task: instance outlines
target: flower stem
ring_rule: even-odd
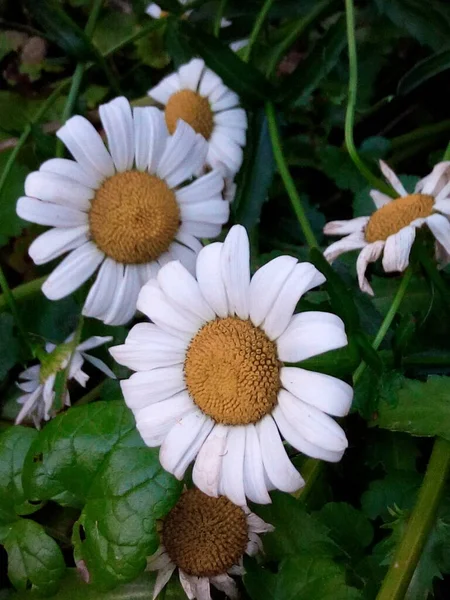
[[[47,277],[45,276],[34,280],[20,285],[10,291],[16,303],[25,299],[28,297],[40,292],[42,285]],[[0,312],[8,307],[8,302],[5,293],[0,296]]]
[[[443,157],[443,161],[449,161],[450,159],[450,143],[448,144]]]
[[[412,268],[410,265],[405,272],[389,309],[378,331],[372,344],[373,348],[377,350],[387,333],[398,310],[404,297],[413,274]],[[353,377],[353,384],[356,385],[356,384],[366,369],[366,364],[363,360],[356,370]]]
[[[265,1],[257,17],[252,30],[250,36],[248,43],[243,52],[242,58],[244,62],[248,62],[251,54],[252,48],[257,38],[264,23],[266,17],[274,1],[275,0],[265,0]]]
[[[349,154],[353,162],[365,179],[376,188],[394,198],[395,194],[391,187],[382,180],[375,176],[361,159],[355,147],[353,134],[354,124],[355,109],[357,97],[358,75],[357,57],[355,33],[354,8],[353,0],[345,0],[346,10],[347,36],[348,44],[349,66],[349,77],[348,98],[345,122],[345,143]]]
[[[377,600],[400,600],[404,598],[415,569],[419,560],[430,530],[433,524],[443,491],[450,465],[450,442],[438,437],[435,442],[428,466],[419,493],[418,499],[409,519],[405,532],[398,546],[377,598]]]
[[[5,301],[11,312],[20,335],[25,346],[28,347],[33,357],[35,356],[34,347],[24,326],[18,310],[17,305],[8,283],[1,266],[0,267],[0,286],[3,293],[2,297]]]
[[[221,24],[226,5],[227,4],[227,0],[220,0],[219,6],[216,15],[214,23],[214,28],[213,33],[215,37],[219,37],[220,30],[221,28]]]
[[[272,102],[266,102],[266,113],[273,152],[277,166],[285,187],[307,243],[310,248],[318,247],[318,244],[306,214],[300,197],[296,189],[295,184],[290,173],[282,150],[281,141],[276,121],[276,115],[274,106]]]

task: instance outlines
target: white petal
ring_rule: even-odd
[[[450,174],[450,161],[443,161],[435,165],[431,173],[416,184],[416,192],[436,196],[441,193],[442,189],[449,182]]]
[[[219,168],[220,164],[224,165],[229,169],[230,173],[237,173],[241,166],[243,161],[243,152],[242,148],[228,137],[214,130],[209,141],[207,161],[213,168]]]
[[[50,261],[65,253],[78,247],[88,241],[88,236],[89,228],[86,224],[81,226],[68,228],[57,228],[51,229],[42,234],[35,239],[30,246],[28,252],[35,264],[39,265]]]
[[[382,173],[393,188],[400,196],[407,196],[408,194],[403,185],[397,176],[394,172],[384,161],[380,160],[379,162]]]
[[[160,330],[145,342],[137,343],[127,343],[109,349],[111,354],[118,363],[136,371],[147,371],[164,367],[171,367],[177,365],[182,365],[185,359],[185,347],[181,339],[171,336],[164,331]],[[139,326],[148,324],[138,324],[133,329]]]
[[[100,105],[99,110],[99,114],[107,137],[109,150],[117,171],[122,172],[132,169],[134,160],[134,127],[131,109],[129,102],[123,97],[119,97],[106,104]]]
[[[198,577],[196,584],[195,592],[197,600],[211,600],[210,588],[209,577]]]
[[[214,134],[216,137],[216,142],[218,140],[227,138],[231,140],[236,144],[240,146],[245,146],[246,140],[246,133],[243,129],[217,125],[214,130]]]
[[[229,203],[222,199],[222,195],[217,197],[208,199],[203,202],[199,202],[180,205],[180,211],[182,222],[191,221],[222,225],[228,221],[230,209],[229,207]]]
[[[154,281],[150,280],[141,290],[138,299],[137,306],[139,310],[145,314],[155,323],[165,330],[172,334],[175,330],[180,332],[184,336],[188,335],[192,336],[202,327],[203,323],[202,319],[174,304]]]
[[[121,325],[129,322],[136,312],[136,306],[137,300],[141,287],[139,265],[128,264],[130,265],[125,265],[123,278],[119,279],[116,290],[109,309],[104,318],[105,323],[111,325]]]
[[[221,112],[214,115],[214,124],[225,126],[229,128],[236,128],[244,130],[248,129],[247,128],[247,116],[245,110],[241,108],[233,109]]]
[[[172,260],[169,262],[173,262],[175,261],[180,262],[182,266],[186,269],[189,274],[194,275],[196,266],[197,253],[183,245],[175,242],[170,245],[169,251],[172,256]]]
[[[222,79],[212,71],[208,68],[205,68],[203,75],[200,82],[199,93],[204,97],[208,97],[212,95],[216,89],[219,91],[219,95],[223,95],[227,90],[226,86],[224,86]]]
[[[27,380],[39,380],[40,368],[40,364],[37,364],[24,370],[24,371],[19,374],[19,378]]]
[[[214,224],[201,222],[191,221],[186,221],[188,222],[183,222],[179,230],[186,234],[189,234],[198,238],[216,238],[220,233],[222,228],[221,225]]]
[[[272,524],[267,523],[257,515],[251,512],[247,516],[247,522],[250,532],[255,533],[262,533],[273,532],[275,528]]]
[[[92,336],[81,343],[77,346],[76,350],[79,352],[84,352],[101,346],[113,340],[113,336]]]
[[[378,259],[385,245],[385,241],[376,241],[365,246],[362,250],[358,257],[356,265],[359,285],[361,290],[373,296],[373,291],[365,275],[369,263],[374,262]]]
[[[272,340],[277,339],[285,330],[290,322],[292,316],[296,306],[303,294],[315,287],[324,283],[325,277],[311,264],[306,262],[297,264],[285,281],[263,323],[262,327],[267,335]]]
[[[253,533],[249,533],[249,540],[247,544],[246,550],[246,554],[250,556],[255,556],[259,553],[263,552],[263,547],[261,539],[258,535]]]
[[[225,94],[221,95],[220,99],[212,102],[212,108],[213,112],[217,112],[227,110],[239,105],[239,97],[236,93],[231,90],[227,90]]]
[[[224,186],[224,181],[222,172],[218,170],[213,170],[208,173],[200,177],[193,182],[177,190],[176,195],[177,201],[181,206],[185,204],[196,203],[204,201],[208,198],[211,198],[220,195]]]
[[[182,89],[188,89],[193,91],[197,91],[199,83],[205,64],[203,60],[198,58],[194,58],[188,63],[179,68],[179,73],[180,81]]]
[[[88,280],[104,259],[104,254],[91,242],[87,242],[72,252],[57,266],[44,283],[42,287],[42,291],[50,300],[58,300],[70,294]]]
[[[308,456],[330,462],[337,462],[341,460],[344,450],[335,452],[334,451],[326,450],[306,440],[300,431],[295,427],[291,423],[279,405],[274,408],[273,416],[282,434],[291,446]]]
[[[351,386],[337,378],[328,375],[294,367],[282,367],[280,374],[280,379],[283,387],[295,396],[308,404],[317,408],[331,415],[340,417],[347,415],[350,409],[353,397],[353,390]]]
[[[202,249],[197,258],[196,276],[202,294],[215,313],[220,317],[225,318],[229,313],[227,296],[221,270],[222,243],[212,243]]]
[[[17,387],[22,391],[26,392],[28,394],[34,392],[39,385],[39,380],[34,380],[32,381],[28,381],[21,383],[16,383]]]
[[[175,239],[180,243],[193,251],[196,255],[202,250],[203,246],[199,240],[193,236],[183,231],[179,230],[176,235]]]
[[[192,582],[196,577],[190,576],[185,573],[179,568],[179,578],[181,585],[189,600],[195,600],[195,590],[194,592],[195,587]]]
[[[324,253],[324,257],[331,263],[342,254],[351,251],[358,249],[364,248],[369,244],[365,239],[364,234],[359,233],[352,234],[336,242],[335,242],[325,249]]]
[[[148,170],[149,173],[155,173],[157,169],[165,148],[169,135],[163,115],[156,107],[137,107],[133,109],[134,123],[135,155],[136,168],[141,171]]]
[[[86,171],[75,161],[63,158],[54,158],[48,160],[41,164],[39,171],[44,172],[53,173],[63,177],[71,179],[73,181],[89,188],[96,189],[101,185],[101,179],[97,176],[93,176],[93,174]]]
[[[221,253],[221,273],[227,295],[229,311],[231,315],[235,314],[242,319],[248,319],[249,315],[249,297],[250,275],[250,255],[248,235],[244,227],[235,224],[230,230],[224,242]]]
[[[113,161],[104,144],[100,136],[91,123],[83,117],[77,115],[70,118],[56,133],[57,137],[61,139],[76,160],[91,176],[101,180],[107,177],[111,177],[115,172]]]
[[[387,204],[392,202],[393,200],[391,197],[383,193],[378,190],[370,190],[370,195],[374,202],[377,209],[378,209]]]
[[[16,211],[19,217],[35,224],[59,227],[74,227],[88,224],[88,217],[86,213],[70,207],[41,201],[33,198],[21,197],[17,202]]]
[[[363,231],[365,226],[369,220],[369,217],[359,217],[349,220],[333,221],[326,224],[323,231],[325,235],[346,235]]]
[[[244,467],[245,443],[245,426],[231,426],[229,430],[225,452],[222,463],[222,469],[220,483],[220,493],[228,497],[236,505],[241,506],[246,504],[244,484],[244,475],[243,471]]]
[[[159,84],[150,90],[149,89],[148,95],[163,105],[167,104],[170,97],[181,89],[181,84],[180,79],[178,73],[173,73],[167,77],[162,80]]]
[[[215,314],[203,297],[198,284],[194,277],[177,261],[172,261],[160,269],[157,280],[162,290],[171,301],[178,306],[183,309],[191,312],[204,322],[215,319]]]
[[[447,252],[450,252],[450,224],[447,218],[443,216],[437,214],[433,214],[425,220],[427,224],[437,241],[442,245]]]
[[[152,571],[159,570],[167,566],[171,561],[170,557],[164,547],[165,546],[160,546],[156,552],[151,556],[147,558],[147,562],[146,571]]]
[[[29,174],[25,181],[25,194],[29,197],[34,197],[44,201],[69,207],[83,211],[88,211],[91,205],[91,200],[94,196],[95,192],[91,188],[75,182],[65,177],[53,173],[36,171]]]
[[[277,343],[278,355],[280,360],[293,363],[298,362],[325,352],[346,346],[348,342],[343,321],[337,316],[330,313],[311,311],[307,311],[293,316],[288,326],[283,334],[278,338]]]
[[[447,195],[440,200],[436,200],[436,202],[434,205],[434,211],[438,211],[442,213],[447,216],[449,216],[450,214],[450,199]],[[450,191],[450,182],[448,185]]]
[[[158,5],[154,3],[150,3],[146,9],[145,12],[150,16],[155,19],[159,19],[161,16],[162,10]]]
[[[257,270],[250,283],[250,318],[255,326],[259,326],[265,319],[279,295],[284,284],[292,272],[298,260],[289,256],[281,256],[272,260]]]
[[[258,432],[264,465],[268,477],[273,485],[278,489],[285,492],[291,493],[299,489],[304,485],[304,481],[299,473],[292,464],[286,453],[278,431],[274,421],[271,415],[267,415],[257,423],[256,427]]]
[[[320,410],[303,402],[285,390],[281,389],[279,393],[278,400],[278,404],[291,426],[299,431],[300,434],[309,442],[328,451],[337,452],[342,452],[347,448],[348,444],[345,434],[341,427],[329,416]]]
[[[176,568],[175,564],[170,563],[165,567],[158,571],[153,591],[153,596],[151,597],[155,600],[161,591],[169,581],[172,574]]]
[[[197,454],[200,448],[214,426],[214,421],[198,410],[187,415],[176,422],[166,437],[161,447],[159,457],[162,467],[167,471],[175,475],[181,481],[187,468]]]
[[[226,574],[222,574],[210,578],[212,584],[220,591],[226,594],[227,598],[231,600],[237,600],[240,596],[237,585],[234,581],[230,576]]]
[[[196,459],[192,475],[194,484],[202,491],[206,494],[218,498],[220,481],[221,477],[222,463],[225,451],[227,436],[230,428],[224,425],[216,424],[201,448]]]
[[[163,440],[176,421],[195,409],[191,399],[186,392],[182,392],[168,399],[148,406],[134,412],[137,428],[146,445],[152,447],[160,445]]]
[[[83,353],[83,358],[97,369],[99,370],[108,377],[112,379],[118,379],[114,373],[108,366],[108,365],[98,358],[85,353]]]
[[[118,286],[123,277],[123,267],[110,258],[106,257],[100,268],[95,281],[88,293],[83,309],[82,314],[85,316],[97,318],[103,320],[105,316],[108,312],[111,306],[111,298],[115,297]]]
[[[128,379],[121,381],[121,388],[128,407],[133,410],[139,410],[144,407],[170,398],[187,388],[186,387],[183,372],[182,365],[154,369],[135,373]],[[118,360],[119,364],[124,364],[122,361]],[[119,346],[115,349],[123,348]]]
[[[409,257],[412,245],[413,245],[416,233],[415,227],[407,226],[402,229],[397,233],[388,237],[385,243],[383,257],[383,267],[386,272],[404,271],[409,263]],[[444,216],[440,218],[446,220]]]
[[[246,496],[253,502],[264,504],[271,503],[271,499],[267,491],[265,480],[264,469],[260,444],[257,432],[254,424],[248,424],[246,428],[245,454],[244,461],[244,479]]]
[[[18,426],[23,420],[33,409],[41,398],[43,387],[42,385],[39,385],[33,393],[21,397],[20,400],[25,399],[23,405],[16,418],[15,423]]]

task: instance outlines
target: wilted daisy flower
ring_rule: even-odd
[[[244,575],[243,562],[244,553],[252,556],[262,549],[262,543],[258,534],[273,531],[273,526],[265,522],[246,507],[239,507],[223,496],[213,498],[204,494],[199,489],[191,489],[184,492],[175,506],[164,519],[161,534],[161,545],[155,554],[149,558],[147,569],[158,572],[153,595],[154,600],[169,580],[173,572],[178,567],[180,582],[189,599],[210,600],[210,588],[211,584],[232,599],[238,598],[238,589],[230,575]]]
[[[352,399],[352,388],[334,377],[283,364],[297,362],[347,344],[343,321],[335,315],[323,312],[306,312],[293,315],[297,303],[304,293],[325,281],[323,276],[311,263],[301,263],[289,256],[278,257],[259,269],[250,281],[248,236],[243,226],[233,226],[224,243],[212,243],[199,252],[195,279],[176,261],[169,263],[141,290],[137,307],[154,322],[137,324],[130,332],[124,345],[109,349],[118,362],[138,372],[120,383],[126,402],[134,414],[139,432],[148,446],[161,446],[160,461],[165,469],[181,480],[187,467],[194,459],[193,480],[197,487],[211,496],[225,495],[238,505],[244,505],[247,497],[254,502],[269,503],[269,489],[293,492],[305,484],[286,454],[280,434],[295,448],[310,456],[329,461],[339,461],[348,443],[343,430],[327,413],[336,416],[347,415]]]
[[[73,116],[57,133],[76,160],[52,159],[44,163],[38,171],[30,174],[25,181],[25,196],[18,200],[17,213],[25,220],[55,227],[40,236],[30,246],[29,253],[36,264],[45,263],[65,253],[70,252],[44,283],[42,290],[49,299],[56,300],[70,294],[100,269],[85,302],[83,314],[116,325],[126,323],[135,313],[137,296],[143,284],[156,274],[160,266],[173,259],[178,259],[189,269],[195,269],[195,258],[202,245],[197,238],[218,236],[229,215],[229,204],[222,199],[223,179],[221,172],[214,170],[190,183],[191,179],[203,166],[207,149],[206,141],[182,121],[170,137],[161,111],[153,107],[131,109],[126,98],[118,98],[100,107],[100,116],[107,136],[109,152],[94,127],[82,116]]]
[[[22,407],[16,419],[16,424],[21,423],[25,417],[30,416],[38,428],[42,420],[49,420],[52,415],[52,410],[55,397],[54,385],[57,374],[66,369],[70,361],[69,371],[67,380],[75,380],[84,388],[90,377],[81,369],[85,360],[91,363],[109,377],[115,378],[114,374],[103,361],[86,353],[86,352],[111,341],[113,337],[107,336],[96,336],[89,338],[73,349],[74,333],[64,343],[57,346],[51,342],[45,345],[46,356],[42,359],[40,363],[25,370],[18,376],[22,381],[15,385],[25,393],[16,400]],[[66,390],[65,404],[70,405],[70,394]]]
[[[439,162],[430,174],[417,183],[414,193],[409,195],[394,172],[384,162],[380,161],[381,171],[399,196],[393,199],[377,190],[372,190],[370,194],[376,206],[375,212],[369,217],[360,217],[346,221],[336,221],[325,224],[324,233],[328,235],[345,235],[344,239],[336,242],[329,246],[324,253],[330,263],[343,253],[357,249],[362,249],[357,260],[357,269],[358,279],[361,290],[373,295],[373,291],[365,275],[369,263],[375,262],[383,252],[383,267],[386,272],[404,271],[409,263],[409,256],[415,237],[417,228],[427,225],[435,238],[436,257],[444,263],[450,262],[450,223],[446,215],[450,215],[450,162]]]
[[[189,124],[197,133],[202,135],[208,142],[207,164],[215,168],[223,165],[234,175],[240,168],[243,158],[243,147],[246,141],[247,118],[244,110],[239,107],[239,98],[237,94],[225,86],[221,78],[205,66],[203,59],[195,58],[183,66],[176,72],[163,79],[159,84],[147,93],[154,99],[165,106],[164,111],[166,123],[170,133],[174,131],[179,119]]]

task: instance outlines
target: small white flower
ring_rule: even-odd
[[[16,419],[16,424],[20,424],[26,416],[31,416],[36,427],[39,427],[42,420],[49,420],[52,416],[52,410],[55,397],[54,386],[57,373],[66,369],[70,361],[68,381],[74,379],[84,388],[90,377],[82,369],[84,360],[89,362],[108,376],[115,379],[115,375],[103,361],[86,353],[86,351],[96,348],[112,340],[112,336],[94,336],[81,343],[74,350],[70,347],[74,337],[73,333],[64,343],[58,346],[52,343],[46,343],[45,348],[47,355],[42,362],[27,369],[20,374],[19,379],[24,380],[15,385],[25,393],[16,400],[22,407]],[[70,405],[70,394],[66,390],[65,405]]]
[[[383,267],[386,272],[404,271],[408,266],[410,253],[416,234],[416,229],[426,225],[436,239],[435,246],[437,259],[444,264],[450,263],[450,224],[447,217],[450,213],[450,162],[439,162],[430,174],[417,183],[414,193],[409,194],[393,171],[384,162],[380,161],[381,171],[399,196],[393,199],[377,190],[372,190],[370,194],[377,209],[371,216],[355,218],[347,221],[335,221],[325,224],[324,233],[328,235],[346,235],[343,239],[332,244],[325,250],[324,255],[331,263],[343,253],[357,249],[362,249],[356,262],[358,279],[361,290],[373,296],[373,291],[365,275],[369,263],[375,262],[383,252]]]
[[[159,84],[148,92],[151,97],[164,106],[166,123],[170,132],[173,132],[179,120],[183,120],[208,141],[207,164],[214,168],[224,165],[233,176],[239,170],[243,159],[243,147],[246,142],[247,119],[245,111],[239,107],[239,98],[237,94],[225,86],[221,78],[205,66],[204,60],[196,58],[184,65],[176,72],[163,79]]]
[[[29,253],[36,264],[43,264],[69,252],[44,283],[42,290],[49,299],[56,300],[70,294],[100,269],[85,302],[83,314],[114,325],[126,323],[135,315],[137,296],[142,286],[168,261],[176,259],[189,269],[194,270],[196,255],[202,246],[198,238],[216,237],[229,216],[229,205],[221,196],[224,184],[222,173],[216,169],[192,181],[192,177],[202,169],[207,151],[207,143],[184,122],[179,123],[173,136],[169,135],[162,112],[153,107],[131,109],[126,98],[118,98],[100,107],[100,115],[108,142],[109,152],[92,124],[81,116],[73,116],[57,133],[76,160],[52,159],[44,163],[39,171],[29,174],[24,185],[26,196],[18,199],[17,212],[25,220],[54,227],[40,236],[30,245]]]
[[[184,492],[175,506],[164,520],[161,533],[161,545],[155,554],[148,559],[147,570],[158,572],[153,594],[154,600],[169,580],[173,572],[178,568],[180,582],[189,600],[211,600],[210,589],[211,585],[223,592],[232,600],[239,598],[237,586],[230,575],[244,575],[243,554],[253,556],[263,549],[259,534],[273,531],[273,526],[265,522],[246,507],[236,506],[225,497],[213,498],[204,494],[197,489],[191,489]]]
[[[139,432],[147,446],[161,446],[160,460],[163,467],[180,479],[194,458],[193,481],[203,492],[213,496],[224,495],[240,506],[246,504],[246,496],[254,502],[270,503],[268,490],[277,489],[291,493],[304,485],[304,481],[289,459],[282,442],[281,435],[295,448],[310,456],[333,462],[340,460],[347,446],[346,437],[341,427],[328,415],[344,416],[350,408],[353,392],[349,385],[333,377],[284,364],[295,363],[347,344],[343,321],[336,315],[324,312],[305,312],[293,315],[297,303],[304,293],[325,282],[323,275],[310,263],[301,263],[289,256],[278,257],[259,269],[250,281],[249,243],[245,228],[237,225],[231,229],[224,243],[212,243],[199,252],[195,279],[177,262],[168,263],[141,291],[137,307],[154,322],[139,324],[132,328],[124,345],[109,348],[116,361],[138,372],[121,384],[126,403],[134,414]]]

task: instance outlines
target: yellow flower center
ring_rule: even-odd
[[[164,181],[155,176],[140,171],[129,171],[118,173],[107,179],[97,191],[93,200],[89,214],[90,231],[93,239],[99,248],[108,256],[118,262],[126,264],[139,264],[153,261],[168,249],[175,236],[180,224],[180,212],[175,196]]]
[[[213,114],[208,99],[191,90],[184,89],[172,95],[168,101],[165,110],[165,119],[169,131],[172,135],[176,128],[177,122],[180,118],[188,124],[198,133],[208,140],[213,130]]]
[[[397,233],[416,219],[428,217],[432,214],[435,199],[432,195],[418,194],[414,194],[403,197],[400,197],[383,206],[374,213],[370,218],[365,230],[365,238],[370,243],[381,240],[384,241],[390,236]]]
[[[187,389],[193,400],[202,411],[219,423],[231,425],[242,425],[257,422],[272,410],[276,403],[278,391],[280,387],[280,362],[278,361],[275,343],[269,340],[263,331],[250,323],[233,317],[210,321],[194,337],[188,349],[184,366],[184,372]]]
[[[223,496],[216,498],[208,496],[197,489],[191,489],[183,494],[178,502],[164,520],[162,535],[162,541],[173,563],[189,575],[200,577],[210,577],[225,573],[234,565],[238,564],[245,551],[248,540],[248,527],[245,513],[242,509]]]

